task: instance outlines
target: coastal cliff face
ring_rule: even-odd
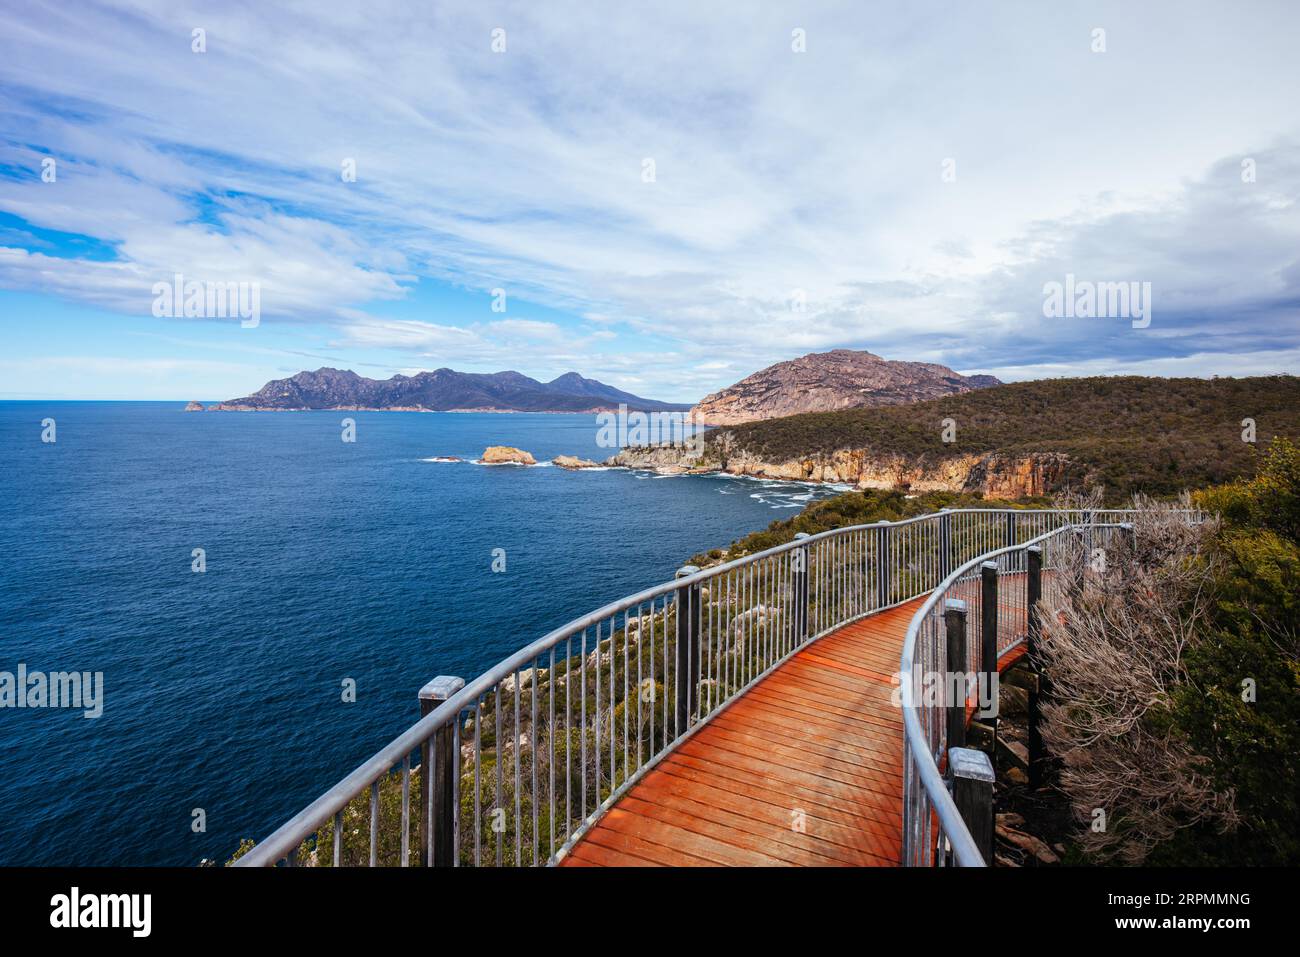
[[[704,399],[692,409],[692,418],[710,425],[728,425],[801,413],[903,404],[955,394],[1001,384],[991,375],[964,376],[939,364],[888,360],[868,352],[841,349],[805,356],[770,366]]]
[[[960,454],[933,460],[920,460],[894,454],[880,455],[865,449],[845,449],[773,463],[734,445],[730,433],[717,433],[701,458],[689,458],[685,449],[664,447],[622,449],[608,464],[669,474],[697,471],[718,471],[745,476],[854,485],[860,488],[891,489],[905,488],[914,492],[938,491],[979,492],[988,497],[1013,498],[1048,495],[1062,487],[1071,460],[1061,453],[1006,454],[1002,453]]]

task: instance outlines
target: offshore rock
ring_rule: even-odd
[[[514,447],[504,446],[493,446],[486,448],[480,460],[484,464],[509,464],[532,465],[536,464],[534,457],[528,452]]]

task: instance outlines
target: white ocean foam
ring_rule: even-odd
[[[466,460],[458,457],[450,456],[434,456],[421,459],[418,461],[434,463],[449,463],[456,464],[465,462]]]

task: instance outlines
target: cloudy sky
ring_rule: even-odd
[[[514,369],[546,380],[571,369],[647,396],[689,401],[780,359],[842,346],[1014,379],[1084,374],[1236,375],[1300,371],[1300,5],[1292,2],[684,3],[145,2],[0,5],[0,397],[219,399],[250,393],[269,379],[328,364],[375,377],[447,366],[472,372]],[[155,316],[154,286],[179,274],[189,281],[257,283],[261,320]],[[1152,319],[1045,317],[1044,283],[1150,282]]]

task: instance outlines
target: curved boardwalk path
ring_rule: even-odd
[[[901,860],[903,728],[900,709],[890,702],[907,628],[923,597],[852,623],[807,645],[672,751],[591,828],[560,863],[569,866],[897,866]],[[1023,610],[1003,606],[1004,626],[1023,634]],[[1004,670],[1024,653],[1023,643],[1000,656],[999,669]]]
[[[903,737],[901,711],[890,702],[906,630],[922,599],[862,619],[809,644],[670,753],[600,819],[562,861],[562,866],[896,866],[901,858]]]

